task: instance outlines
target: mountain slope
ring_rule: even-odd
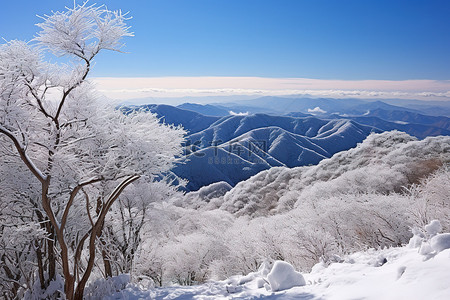
[[[188,136],[190,146],[187,150],[187,161],[172,170],[175,174],[188,180],[187,190],[196,190],[205,185],[220,181],[224,181],[233,186],[265,169],[278,166],[294,167],[315,164],[337,152],[353,147],[364,139],[372,132],[379,132],[374,128],[358,124],[350,120],[339,120],[325,121],[314,118],[304,118],[278,117],[259,114],[251,116],[230,116],[219,120],[203,131]]]
[[[273,167],[296,167],[316,164],[338,152],[352,148],[365,139],[370,133],[394,130],[399,130],[420,138],[439,135],[450,135],[450,131],[444,128],[448,126],[448,118],[426,116],[410,111],[383,110],[375,107],[394,108],[382,102],[363,103],[355,100],[347,103],[347,107],[357,106],[363,111],[367,108],[376,109],[366,111],[365,116],[354,116],[342,117],[336,114],[328,115],[332,119],[326,120],[311,116],[305,117],[281,116],[263,114],[243,115],[229,115],[222,117],[206,116],[195,112],[166,105],[150,105],[127,108],[130,109],[143,109],[156,113],[165,123],[181,125],[189,132],[185,146],[186,162],[174,168],[174,174],[188,180],[187,190],[195,190],[215,182],[223,181],[233,186],[242,180],[245,180],[263,170]],[[387,119],[399,119],[418,122],[421,118],[423,124],[409,123],[405,121],[388,121],[374,116],[370,116],[371,112]],[[328,103],[335,104],[339,100],[321,99],[313,99],[324,104]],[[258,99],[257,105],[275,100],[271,97]],[[287,103],[298,105],[300,99],[281,99]],[[191,107],[214,110],[216,108],[208,106],[190,105]]]
[[[226,116],[230,115],[229,110],[216,106],[208,104],[204,105],[191,103],[183,103],[183,104],[176,106],[179,108],[185,110],[192,111],[208,116],[220,116],[218,117]]]
[[[254,114],[256,115],[242,116],[230,116],[222,118],[213,123],[206,129],[200,132],[190,135],[189,138],[192,141],[200,141],[201,148],[209,146],[212,141],[216,141],[222,143],[233,139],[253,129],[268,127],[278,127],[292,133],[309,137],[314,137],[319,134],[319,130],[323,131],[327,128],[326,125],[333,127],[329,121],[318,119],[314,117],[300,118],[281,116],[274,116],[262,114]],[[371,128],[363,125],[358,125],[362,127],[370,132]]]
[[[392,191],[401,191],[404,187],[414,183],[418,183],[422,177],[427,175],[441,166],[450,163],[450,136],[430,137],[420,141],[404,133],[393,131],[379,134],[373,134],[355,148],[337,153],[329,159],[325,159],[315,166],[291,168],[277,167],[261,172],[245,181],[239,183],[222,198],[221,208],[228,211],[239,215],[248,213],[247,208],[252,212],[256,211],[261,215],[279,212],[292,209],[296,205],[301,205],[302,201],[314,201],[315,197],[323,197],[336,194],[345,191],[357,194],[375,191],[379,193],[388,193]]]
[[[358,117],[344,117],[344,118],[353,120],[360,124],[362,124],[374,127],[384,131],[398,130],[407,133],[416,137],[422,139],[429,136],[450,135],[450,130],[439,127],[432,125],[412,123],[408,123],[403,121],[388,121],[372,116],[362,116]],[[441,125],[446,126],[445,122]]]
[[[186,110],[178,108],[173,106],[160,104],[146,104],[148,105],[132,106],[127,106],[121,107],[121,111],[129,112],[133,110],[140,110],[149,111],[157,115],[161,120],[163,122],[177,126],[180,125],[186,130],[190,133],[194,133],[203,130],[219,119],[221,117],[210,116],[206,116],[193,111]]]
[[[393,110],[377,109],[373,109],[375,110],[370,110],[367,116],[373,116],[388,121],[397,121],[409,123],[429,125],[436,127],[445,129],[450,131],[450,118],[443,116],[430,116],[422,114],[401,110]]]

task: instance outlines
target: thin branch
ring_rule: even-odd
[[[65,208],[61,221],[61,225],[60,229],[63,230],[66,224],[68,216],[69,211],[77,194],[82,187],[98,182],[103,180],[104,179],[101,175],[101,177],[95,177],[84,182],[79,183],[72,191],[68,202],[65,207]]]
[[[57,127],[59,127],[59,123],[58,119],[64,105],[65,101],[71,92],[83,82],[86,78],[90,70],[90,61],[87,59],[83,57],[81,57],[85,60],[86,64],[86,69],[81,79],[63,93],[63,96],[57,110],[54,120],[57,125]]]
[[[82,190],[85,196],[86,200],[86,209],[88,217],[92,227],[94,226],[94,223],[91,215],[89,205],[90,207],[89,202],[89,196],[83,188]]]
[[[47,176],[43,174],[31,160],[26,153],[24,146],[22,145],[13,133],[4,127],[5,126],[0,125],[0,133],[6,134],[5,135],[9,138],[10,138],[19,154],[21,159],[36,178],[42,183],[46,182],[48,178]]]
[[[82,238],[79,242],[76,249],[75,254],[73,268],[73,272],[74,276],[77,276],[78,272],[78,263],[80,260],[82,250],[84,246],[84,244],[86,240],[89,236],[92,231],[92,227]]]
[[[69,121],[66,122],[60,125],[62,126],[59,127],[63,128],[68,126],[74,123],[83,122],[85,122],[89,119],[85,118],[83,119],[76,119]]]
[[[31,86],[29,82],[27,81],[25,85],[29,88],[30,92],[37,102],[40,110],[45,116],[55,121],[55,119],[47,112],[43,106],[43,104],[40,97],[36,94],[34,90]],[[47,90],[47,89],[48,88],[44,89]]]
[[[117,186],[108,198],[105,206],[103,206],[90,235],[89,246],[89,257],[87,267],[76,289],[75,294],[75,299],[77,296],[82,297],[81,292],[83,290],[90,275],[95,262],[95,255],[96,251],[95,246],[95,241],[99,231],[102,227],[105,218],[107,213],[115,201],[127,186],[141,177],[138,175],[132,175],[127,178],[121,183]]]

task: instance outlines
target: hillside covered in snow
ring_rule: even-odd
[[[186,194],[174,191],[170,195],[161,193],[156,185],[125,194],[123,205],[129,210],[114,214],[106,222],[113,225],[111,230],[123,233],[124,245],[131,238],[137,241],[136,254],[128,259],[133,268],[124,273],[120,249],[110,253],[115,257],[111,261],[112,267],[120,276],[104,279],[102,274],[96,273],[85,293],[85,299],[390,299],[449,299],[450,291],[447,282],[450,264],[450,227],[450,137],[431,137],[421,140],[397,131],[370,135],[355,148],[337,153],[316,165],[292,168],[276,167],[264,171],[233,187],[225,182],[216,183]],[[145,220],[137,236],[125,230],[140,218]],[[139,198],[150,198],[145,215],[140,214]],[[124,223],[119,222],[128,214],[135,217]]]
[[[323,159],[330,157],[335,153],[355,146],[376,129],[347,120],[340,120],[324,121],[313,117],[305,118],[280,117],[256,114],[251,116],[235,116],[225,117],[214,123],[203,131],[190,135],[187,140],[192,142],[187,157],[187,162],[174,168],[173,172],[179,176],[188,180],[188,190],[195,190],[212,183],[220,181],[225,181],[233,186],[240,182],[261,171],[276,166],[282,166],[293,167],[305,165],[316,164]]]
[[[384,195],[394,192],[401,192],[406,187],[419,182],[423,177],[444,165],[450,164],[450,137],[446,136],[438,137],[430,137],[423,140],[419,140],[404,133],[393,131],[368,136],[366,140],[355,148],[338,153],[329,159],[322,160],[318,165],[293,168],[277,167],[261,172],[247,180],[239,183],[230,191],[223,196],[215,199],[203,201],[199,197],[197,203],[192,204],[194,208],[207,210],[214,208],[219,208],[235,214],[255,216],[273,214],[287,211],[299,206],[312,202],[317,203],[331,197],[344,193],[359,194],[378,193]]]

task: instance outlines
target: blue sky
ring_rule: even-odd
[[[98,58],[93,75],[99,77],[218,76],[287,77],[350,80],[398,80],[419,79],[450,80],[450,1],[443,0],[373,1],[356,0],[352,1],[260,0],[107,0],[99,3],[105,3],[109,8],[129,11],[133,18],[129,22],[136,37],[125,39],[128,54],[104,53]],[[58,0],[18,1],[2,1],[0,8],[0,36],[6,39],[18,39],[29,40],[38,28],[33,25],[40,20],[34,15],[48,13],[52,10],[63,10],[65,5],[73,6],[73,1]]]

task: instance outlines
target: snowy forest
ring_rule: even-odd
[[[97,55],[107,51],[122,52],[123,39],[134,36],[127,24],[128,16],[119,11],[110,11],[106,7],[85,4],[43,16],[34,40],[27,42],[14,40],[3,43],[0,50],[0,299],[100,299],[130,287],[144,291],[177,286],[193,286],[240,277],[221,292],[223,297],[243,291],[237,287],[258,277],[266,277],[272,266],[278,266],[279,272],[311,272],[320,263],[323,268],[344,261],[346,256],[356,252],[404,246],[413,243],[429,259],[450,247],[450,236],[440,232],[450,232],[450,136],[438,136],[419,139],[401,131],[373,132],[354,148],[338,152],[314,165],[292,167],[271,167],[231,187],[227,182],[217,182],[188,193],[182,188],[188,183],[169,172],[175,166],[183,163],[187,131],[182,127],[163,122],[153,113],[141,110],[124,113],[101,96],[89,79]],[[257,284],[273,292],[284,289],[277,274]],[[297,278],[286,288],[308,284]]]

